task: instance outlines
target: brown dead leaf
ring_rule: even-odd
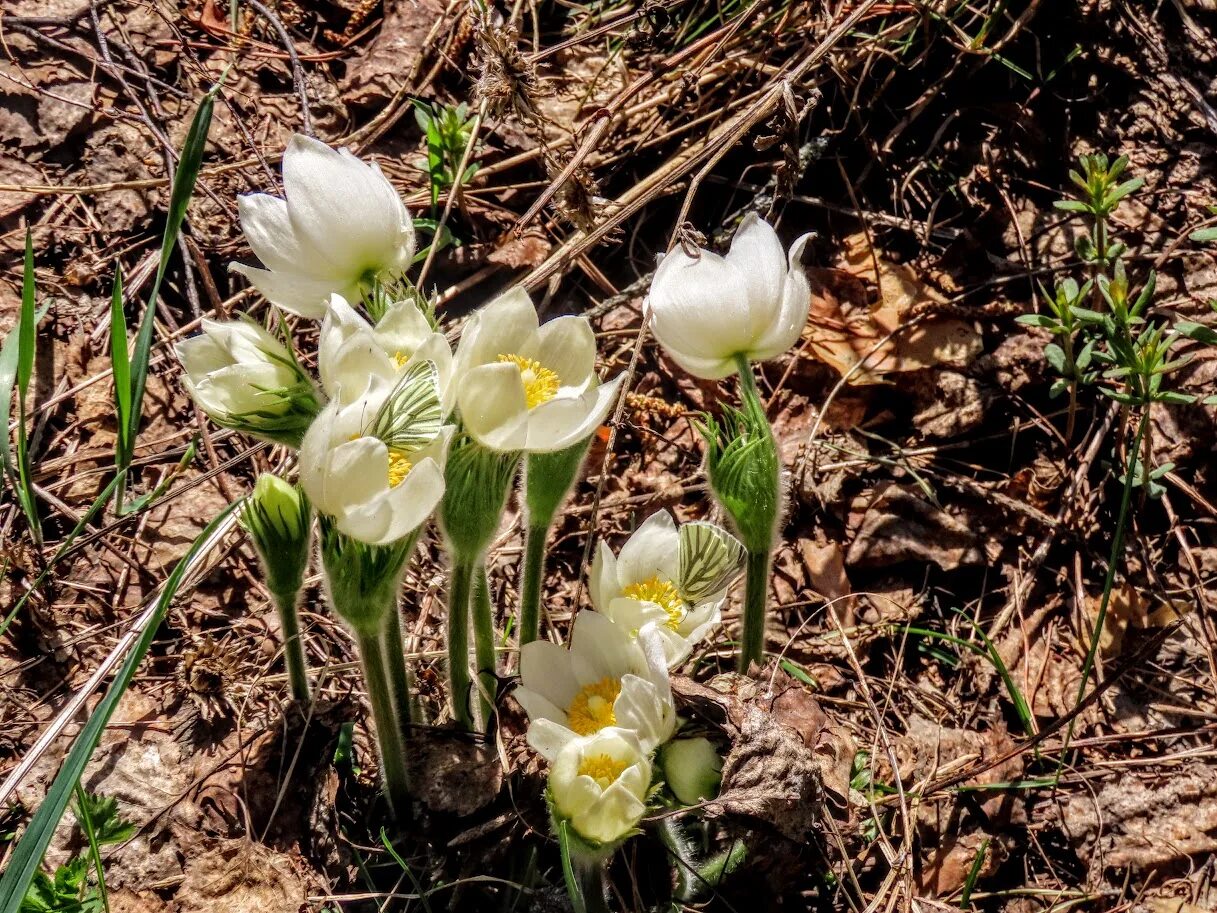
[[[412,782],[416,797],[433,811],[467,816],[491,803],[497,796],[502,785],[503,773],[497,754],[491,746],[472,741],[467,734],[441,729],[420,729],[411,735],[411,752]]]
[[[864,234],[855,234],[844,241],[840,268],[807,270],[812,289],[809,340],[813,353],[856,385],[879,383],[889,374],[944,365],[958,367],[966,365],[983,350],[979,333],[970,323],[954,318],[930,317],[912,329],[886,338],[910,319],[916,306],[947,302],[941,294],[920,280],[913,268],[874,257]]]
[[[972,524],[933,504],[915,487],[885,482],[857,498],[851,508],[850,527],[854,532],[845,560],[850,567],[884,566],[904,561],[933,562],[947,572],[963,566],[983,564],[986,560],[982,537]]]
[[[1119,655],[1128,630],[1142,630],[1166,626],[1181,618],[1190,608],[1182,603],[1163,603],[1153,604],[1144,599],[1128,582],[1113,589],[1109,601],[1099,642],[1102,655],[1106,657]],[[1093,625],[1098,619],[1102,598],[1101,594],[1087,595],[1085,605]]]
[[[1095,796],[1092,786],[1069,798],[1062,807],[1044,806],[1044,813],[1052,815],[1054,822],[1082,854],[1100,853],[1103,866],[1143,871],[1195,856],[1217,852],[1217,769],[1213,765],[1196,765],[1173,769],[1168,777],[1157,773],[1141,778],[1126,774],[1113,777],[1102,783]]]
[[[530,232],[518,237],[513,237],[489,253],[486,259],[490,262],[506,266],[513,269],[533,268],[543,262],[552,250],[552,244],[541,232]]]
[[[187,860],[185,877],[175,896],[175,909],[181,913],[294,913],[305,906],[308,893],[307,886],[290,857],[273,851],[249,839],[211,841],[207,851],[191,855]]]
[[[361,57],[351,62],[342,87],[342,98],[352,106],[363,107],[386,102],[394,96],[408,77],[410,66],[424,51],[424,45],[435,23],[444,15],[445,5],[441,0],[386,0],[384,18],[379,30]]]

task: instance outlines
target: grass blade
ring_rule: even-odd
[[[208,547],[226,519],[242,502],[238,501],[230,505],[209,523],[167,579],[155,604],[153,616],[105,694],[78,735],[46,796],[13,849],[0,882],[0,913],[19,913],[22,901],[65,809],[108,722],[155,638],[158,629],[185,576],[199,554]]]
[[[121,267],[116,263],[110,314],[111,358],[117,420],[121,439],[125,440],[125,434],[121,431],[129,425],[132,396],[126,320],[123,308],[123,287]]]
[[[27,228],[25,246],[22,304],[19,319],[16,355],[16,378],[18,405],[17,456],[18,497],[30,527],[31,534],[38,545],[42,544],[41,526],[32,484],[32,474],[30,465],[26,407],[29,385],[31,380],[35,351],[35,302],[36,292],[33,259],[32,232]]]
[[[133,457],[135,440],[139,429],[153,334],[155,310],[160,288],[200,171],[218,89],[218,85],[204,96],[195,114],[183,145],[171,192],[158,267],[146,307],[141,320],[129,366],[129,401],[127,421],[119,425],[118,466],[120,471],[128,468]]]

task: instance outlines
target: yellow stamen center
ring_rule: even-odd
[[[411,356],[399,351],[395,351],[391,356],[396,368],[400,370],[405,367]]]
[[[617,760],[606,754],[598,754],[585,757],[580,764],[578,774],[588,776],[595,780],[602,790],[608,788],[624,771],[628,766],[626,762]]]
[[[395,450],[389,450],[388,483],[390,488],[394,488],[402,482],[412,470],[413,465],[404,452]]]
[[[620,679],[605,678],[584,687],[576,694],[567,711],[569,728],[577,734],[583,736],[590,735],[616,723],[614,703],[621,690]]]
[[[661,607],[668,615],[667,627],[675,631],[686,615],[686,605],[672,582],[655,575],[645,580],[625,586],[622,593],[629,598],[653,603]]]
[[[553,399],[560,386],[560,380],[556,373],[536,360],[513,354],[501,354],[497,357],[499,362],[514,364],[520,369],[524,386],[527,406],[530,410]]]

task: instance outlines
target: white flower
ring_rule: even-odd
[[[437,372],[430,362],[420,362],[393,385],[374,380],[365,394],[350,404],[332,401],[307,431],[300,449],[300,480],[305,492],[318,511],[333,517],[340,532],[368,544],[383,545],[399,540],[423,524],[435,509],[444,494],[444,467],[452,426],[443,426]]]
[[[743,551],[737,540],[721,529],[709,523],[686,523],[678,531],[671,516],[662,510],[651,515],[626,542],[618,556],[601,540],[591,571],[589,589],[593,606],[628,631],[635,631],[652,622],[662,643],[669,668],[680,663],[720,620],[728,585],[739,569]]]
[[[335,150],[312,138],[294,135],[283,156],[284,199],[261,193],[238,196],[238,210],[243,232],[265,269],[235,263],[229,268],[246,276],[271,303],[309,319],[321,319],[330,295],[335,292],[353,300],[374,280],[399,277],[411,263],[416,242],[412,222],[397,192],[376,165],[363,162],[346,149]]]
[[[615,398],[623,376],[601,386],[595,373],[596,344],[593,332],[586,318],[572,316],[559,317],[540,327],[536,311],[525,289],[516,286],[474,314],[464,328],[455,358],[457,403],[464,426],[480,444],[498,451],[550,452],[561,450],[589,437],[605,418]]]
[[[675,711],[662,646],[649,625],[635,638],[600,613],[584,610],[576,616],[569,649],[547,641],[534,641],[523,646],[520,661],[521,685],[514,694],[531,719],[528,743],[551,762],[566,743],[578,736],[588,736],[612,726],[633,732],[647,752],[669,739],[675,729]]]
[[[796,240],[787,257],[771,225],[750,213],[742,222],[725,257],[702,249],[699,257],[691,257],[679,246],[660,261],[649,291],[652,333],[673,359],[688,372],[702,378],[719,379],[735,372],[737,355],[756,362],[774,358],[795,344],[806,324],[810,303],[810,289],[799,263],[810,233]]]
[[[645,749],[633,734],[609,727],[588,737],[570,740],[553,760],[548,783],[550,803],[555,820],[566,820],[579,838],[594,845],[614,844],[628,836],[637,826],[645,811],[647,794],[652,774],[652,767]]]
[[[687,806],[717,797],[721,780],[723,761],[712,743],[703,736],[673,740],[663,747],[660,760],[668,786],[679,801]]]
[[[176,351],[186,373],[185,384],[200,408],[218,424],[295,446],[319,408],[311,382],[300,367],[291,351],[279,339],[251,320],[218,321],[203,319],[201,333],[178,342]]]
[[[444,335],[434,330],[420,309],[411,301],[391,302],[374,328],[341,295],[333,294],[320,332],[318,366],[322,388],[330,397],[349,403],[364,395],[374,378],[391,385],[418,363],[430,360],[436,367],[445,416],[450,410],[450,383],[452,372],[452,351]]]

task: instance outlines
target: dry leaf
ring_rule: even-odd
[[[982,351],[979,333],[969,323],[953,318],[929,318],[913,329],[886,338],[911,318],[915,306],[947,301],[939,292],[919,281],[912,268],[873,257],[864,233],[845,238],[841,268],[807,270],[812,289],[809,341],[813,354],[856,384],[880,383],[887,374],[944,365],[963,367]],[[878,302],[872,303],[872,287],[878,290]]]

